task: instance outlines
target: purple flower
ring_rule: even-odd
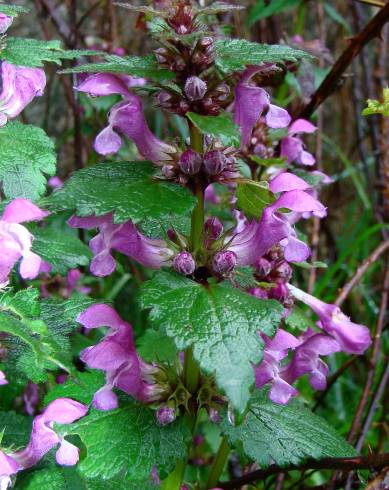
[[[283,128],[289,125],[291,118],[286,110],[271,104],[269,94],[262,88],[250,85],[250,80],[255,74],[264,68],[257,66],[252,66],[245,71],[240,81],[235,89],[235,100],[234,119],[236,123],[240,128],[241,132],[241,145],[245,146],[249,144],[253,128],[261,116],[267,111],[265,118],[266,124],[271,128]]]
[[[98,217],[91,216],[85,218],[74,216],[69,219],[68,223],[71,227],[87,229],[98,228],[99,232],[89,243],[91,249],[94,255],[90,269],[93,274],[97,276],[106,276],[112,273],[115,269],[116,263],[111,253],[112,250],[116,250],[134,259],[146,267],[157,268],[170,264],[170,260],[174,254],[165,241],[163,240],[149,238],[141,234],[132,222],[128,221],[120,224],[114,224],[112,213]]]
[[[113,94],[119,94],[123,96],[124,100],[114,105],[109,114],[109,125],[96,137],[95,144],[95,150],[100,154],[105,155],[115,153],[120,149],[121,143],[121,138],[117,132],[122,133],[134,141],[140,154],[144,157],[157,164],[161,164],[166,161],[171,159],[171,154],[176,152],[175,148],[159,140],[150,130],[148,126],[144,115],[142,103],[140,97],[130,92],[129,86],[144,85],[143,78],[139,83],[128,77],[117,76],[112,74],[101,73],[89,77],[78,86],[76,90],[88,93],[93,96],[101,96]]]
[[[297,299],[303,302],[307,305],[318,315],[319,319],[318,326],[330,335],[336,339],[340,346],[342,351],[354,354],[362,354],[371,345],[371,339],[369,329],[362,325],[351,322],[350,318],[343,314],[337,305],[327,304],[289,284],[290,293]]]
[[[6,206],[0,221],[0,288],[8,283],[8,277],[13,267],[18,260],[22,259],[20,264],[19,271],[21,275],[24,279],[34,279],[39,273],[42,259],[37,255],[31,251],[33,237],[27,229],[21,223],[28,221],[40,220],[50,213],[41,210],[27,199],[19,198],[14,200]]]
[[[253,264],[258,258],[258,252],[257,252],[260,239],[260,227],[258,222],[254,219],[250,224],[246,219],[244,224],[238,224],[236,231],[225,238],[224,245],[225,249],[234,253],[237,261],[237,265],[244,266]],[[237,232],[237,229],[242,231]]]
[[[3,385],[9,384],[8,383],[8,381],[7,381],[4,373],[0,370],[0,386]]]
[[[25,390],[23,394],[23,399],[26,413],[31,416],[35,413],[37,406],[39,402],[39,390],[38,385],[29,381]]]
[[[141,360],[136,352],[133,337],[132,327],[119,316],[114,309],[107,305],[98,304],[91,306],[79,315],[77,320],[87,329],[107,326],[111,329],[98,344],[87,348],[82,351],[80,357],[90,368],[103,370],[106,374],[106,384],[94,394],[93,406],[100,410],[110,410],[118,407],[117,397],[112,388],[116,387],[142,402],[149,403],[159,400],[164,388],[154,383],[154,375],[158,372],[158,368],[148,364]]]
[[[2,90],[0,97],[0,127],[6,124],[8,120],[14,118],[19,115],[28,104],[37,96],[42,96],[46,83],[46,78],[43,70],[36,68],[19,67],[4,61],[1,64]]]
[[[8,16],[3,13],[0,12],[0,34],[4,34],[6,32],[13,22],[13,17]]]
[[[327,384],[326,377],[328,373],[328,366],[320,359],[319,355],[329,355],[341,350],[340,346],[336,340],[325,334],[316,333],[310,328],[301,338],[302,342],[295,350],[292,361],[282,369],[282,376],[284,380],[291,384],[304,375],[309,373],[309,381],[312,387],[316,390],[324,390]]]
[[[261,362],[255,369],[256,388],[259,388],[269,383],[272,384],[269,393],[269,397],[274,403],[281,404],[285,404],[294,396],[298,394],[297,390],[281,377],[282,369],[280,363],[288,354],[289,349],[294,349],[299,345],[300,340],[284,330],[279,329],[273,339],[271,339],[262,334],[265,344],[265,348],[263,358]]]
[[[157,411],[156,416],[158,423],[163,426],[171,424],[176,418],[176,410],[172,407],[165,406],[161,406]]]
[[[53,428],[54,423],[61,424],[69,424],[86,415],[88,408],[84,405],[68,398],[58,398],[49,404],[42,414],[36,417],[33,422],[32,432],[30,440],[26,448],[19,451],[6,454],[0,450],[0,476],[10,476],[23,469],[29,468],[33,466],[39,461],[53,448],[59,445],[56,455],[56,459],[59,464],[69,466],[74,465],[78,462],[79,456],[79,451],[77,447],[65,440],[63,436],[58,435]]]
[[[280,155],[287,158],[288,163],[295,162],[300,164],[310,166],[315,164],[315,157],[304,149],[304,145],[300,138],[296,135],[303,133],[313,133],[317,128],[309,122],[303,119],[298,119],[291,124],[288,130],[288,136],[287,136],[281,140],[281,151]]]

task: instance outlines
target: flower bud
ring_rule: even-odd
[[[165,406],[161,406],[157,411],[156,416],[158,423],[162,426],[170,424],[176,419],[176,410],[172,407]]]
[[[228,97],[230,93],[230,87],[224,82],[217,86],[217,87],[215,91],[217,99],[220,101],[225,101]]]
[[[208,152],[204,155],[204,165],[206,170],[208,174],[213,175],[217,175],[221,173],[225,168],[227,164],[227,159],[223,152],[216,150],[212,151]]]
[[[184,251],[175,256],[173,263],[173,268],[179,273],[185,275],[191,275],[195,271],[196,265],[194,260],[192,256],[189,252]]]
[[[219,412],[213,408],[210,408],[208,413],[209,419],[212,422],[217,424],[220,422],[221,418]]]
[[[188,149],[181,154],[179,162],[179,165],[182,172],[188,175],[193,175],[197,174],[200,170],[202,163],[202,159],[200,155],[196,152],[190,149]]]
[[[206,234],[210,239],[215,240],[219,238],[223,231],[223,225],[220,220],[216,217],[210,217],[205,221],[204,228]]]
[[[256,288],[252,288],[247,292],[252,295],[259,299],[268,299],[268,294],[266,290],[262,288],[258,287],[254,287]]]
[[[174,167],[171,165],[165,165],[167,164],[163,165],[161,171],[165,178],[170,179],[174,178],[176,174],[175,171]]]
[[[168,52],[165,48],[161,47],[162,48],[159,48],[154,51],[157,61],[162,64],[167,62],[168,56]]]
[[[235,267],[237,262],[237,258],[236,254],[232,251],[222,251],[217,253],[214,257],[212,265],[215,272],[219,274],[226,274],[231,272]]]
[[[272,264],[266,259],[262,257],[255,264],[255,269],[257,273],[261,276],[265,276],[269,275],[272,269]]]
[[[273,269],[272,276],[273,276],[279,280],[282,280],[283,282],[287,282],[291,279],[292,273],[292,269],[290,265],[286,262],[284,260],[274,271]]]
[[[289,291],[286,285],[282,283],[278,283],[277,286],[269,290],[269,297],[273,299],[275,299],[282,302],[286,300],[289,296]]]
[[[194,76],[190,76],[192,77],[187,78],[185,85],[185,94],[190,101],[202,100],[207,90],[207,84],[201,78]]]

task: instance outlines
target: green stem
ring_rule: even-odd
[[[166,479],[162,481],[160,486],[161,490],[180,490],[184,476],[186,465],[186,461],[182,460],[177,462],[175,469],[170,473]]]
[[[216,487],[221,475],[228,458],[230,448],[227,440],[225,436],[221,442],[210,471],[206,486],[206,489],[211,489]]]

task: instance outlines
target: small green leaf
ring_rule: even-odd
[[[12,411],[8,412],[0,412],[0,445],[4,448],[8,448],[17,449],[26,445],[30,438],[32,422],[32,418],[18,414]]]
[[[88,415],[77,422],[64,428],[67,434],[78,434],[86,447],[87,456],[79,465],[80,472],[88,478],[111,479],[117,475],[130,480],[146,480],[150,475],[152,468],[156,466],[161,476],[166,476],[174,467],[176,461],[185,458],[187,450],[186,445],[189,435],[189,429],[186,427],[184,417],[171,424],[163,427],[156,423],[155,412],[144,406],[129,402],[120,408],[109,411],[99,411],[92,408]]]
[[[273,0],[269,3],[265,3],[265,0],[257,0],[256,4],[251,8],[249,12],[247,21],[249,26],[260,20],[293,8],[297,6],[302,0]]]
[[[33,246],[33,251],[46,261],[53,267],[51,272],[56,273],[65,274],[70,269],[88,265],[92,255],[89,247],[79,240],[78,237],[70,233],[61,233],[59,234],[57,230],[48,228],[42,229],[37,227],[33,232],[34,237]]]
[[[269,189],[267,182],[258,182],[250,181],[248,182],[238,184],[236,193],[237,199],[237,207],[243,211],[246,217],[259,219],[262,215],[263,210],[268,206],[273,203],[276,199],[273,193]]]
[[[114,163],[104,163],[77,172],[66,182],[64,186],[52,195],[50,202],[54,208],[63,210],[67,209],[75,210],[78,216],[103,215],[110,212],[114,212],[114,222],[120,223],[131,219],[135,223],[142,221],[159,220],[163,223],[168,223],[176,216],[185,216],[192,210],[195,204],[195,198],[188,190],[178,185],[155,179],[155,166],[149,162],[116,162]]]
[[[312,56],[306,52],[283,45],[275,45],[261,44],[241,39],[226,39],[215,41],[215,62],[217,66],[222,72],[227,73],[244,70],[249,65],[259,65],[263,63],[283,64],[287,61],[293,62],[297,62],[302,59],[312,59]]]
[[[24,13],[28,13],[29,9],[22,6],[5,4],[0,4],[0,13],[4,14],[10,17],[17,17],[19,14]]]
[[[54,175],[56,170],[56,157],[54,148],[54,144],[42,129],[29,125],[24,125],[15,121],[9,123],[0,129],[0,179],[3,184],[3,192],[7,198],[12,199],[19,197],[23,197],[34,200],[43,195],[46,189],[46,179],[43,174]]]
[[[381,114],[388,117],[389,115],[389,87],[383,89],[383,100],[381,101],[369,99],[367,101],[368,107],[363,110],[362,115],[364,116],[376,114]]]
[[[225,145],[240,147],[240,134],[238,126],[233,121],[231,113],[225,112],[217,116],[204,116],[189,111],[186,115],[191,122],[204,134],[209,134],[215,137],[220,138]]]
[[[141,299],[143,307],[151,309],[150,320],[155,326],[165,329],[168,336],[173,338],[178,350],[184,350],[192,346],[195,358],[204,372],[209,375],[215,375],[216,382],[220,388],[224,390],[234,407],[243,412],[250,396],[250,390],[254,382],[253,364],[257,363],[262,359],[263,343],[257,331],[261,331],[271,336],[279,323],[283,310],[277,302],[261,300],[232,287],[227,283],[223,283],[204,286],[182,276],[165,272],[155,274],[153,279],[144,284]]]
[[[63,59],[73,59],[88,55],[97,55],[100,53],[89,50],[69,50],[67,51],[63,49],[60,41],[45,41],[34,39],[7,37],[5,47],[0,52],[0,58],[15,65],[30,67],[43,67],[45,62],[53,62],[60,65]]]
[[[305,331],[312,326],[312,319],[307,316],[303,310],[299,307],[295,305],[292,310],[284,319],[285,324],[292,329],[296,329],[300,331]]]
[[[226,417],[221,424],[223,433],[227,436],[232,445],[242,445],[245,453],[249,458],[259,464],[262,469],[273,463],[282,466],[293,464],[300,464],[308,458],[319,459],[325,457],[350,457],[356,454],[355,450],[322,418],[313,413],[297,400],[292,400],[286,405],[276,404],[269,400],[267,390],[263,389],[254,395],[247,415],[243,423],[238,426],[232,426]]]
[[[173,340],[161,331],[152,329],[149,328],[138,340],[137,351],[142,358],[147,362],[173,362],[176,358],[178,353]]]
[[[170,71],[165,69],[160,69],[156,59],[153,55],[143,57],[135,56],[126,56],[122,57],[114,55],[109,55],[105,54],[104,56],[105,62],[94,63],[81,65],[74,68],[64,70],[60,73],[84,73],[86,72],[99,73],[103,72],[108,73],[119,73],[131,75],[137,77],[144,77],[151,81],[158,82],[166,80],[170,80],[174,78],[174,74]]]

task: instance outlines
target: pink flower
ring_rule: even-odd
[[[0,12],[0,34],[4,34],[8,29],[11,25],[13,21],[13,17],[8,16],[3,13]]]
[[[99,217],[87,217],[83,218],[74,216],[69,219],[68,223],[71,227],[88,229],[95,228],[99,228],[99,233],[91,240],[89,244],[94,256],[91,265],[91,271],[94,275],[101,276],[106,276],[112,273],[115,269],[116,263],[111,253],[112,249],[116,250],[136,260],[144,266],[152,268],[159,268],[165,265],[169,265],[174,252],[169,248],[164,240],[155,239],[149,238],[140,233],[131,221],[120,224],[114,224],[112,214],[110,213]]]
[[[110,74],[100,73],[89,77],[78,86],[77,90],[88,93],[93,96],[101,96],[113,94],[119,94],[123,96],[123,101],[116,104],[112,107],[109,115],[109,125],[96,137],[95,144],[95,150],[102,155],[106,155],[116,153],[121,148],[121,138],[118,133],[122,133],[134,141],[140,154],[144,157],[157,164],[164,162],[171,159],[170,155],[176,151],[175,148],[159,140],[150,130],[144,115],[142,103],[140,97],[130,92],[129,87],[144,84],[144,80]]]
[[[353,323],[350,318],[343,314],[337,305],[327,304],[291,285],[288,285],[290,291],[293,296],[307,305],[318,315],[319,319],[318,326],[330,335],[335,338],[344,352],[355,354],[362,354],[371,345],[371,339],[369,329],[362,325]]]
[[[258,72],[265,68],[258,66],[253,66],[245,70],[240,81],[235,89],[235,96],[234,119],[241,131],[241,145],[245,146],[249,144],[252,132],[255,125],[261,116],[266,112],[265,119],[267,125],[271,128],[283,128],[289,125],[291,119],[287,111],[270,103],[270,96],[264,89],[250,84],[251,78]]]
[[[4,373],[0,370],[0,386],[3,385],[8,384],[8,381],[7,381]]]
[[[69,466],[74,465],[78,462],[79,456],[79,452],[78,448],[64,439],[64,437],[57,434],[54,429],[54,423],[61,424],[69,424],[86,415],[88,408],[84,405],[68,398],[58,398],[49,404],[42,414],[34,418],[31,437],[27,447],[21,451],[13,452],[7,454],[0,450],[0,477],[6,477],[14,474],[23,469],[29,468],[33,466],[39,461],[53,448],[59,445],[56,455],[56,459],[59,464]]]
[[[34,279],[39,273],[42,262],[41,258],[31,251],[33,237],[27,229],[19,223],[28,221],[41,220],[50,213],[43,211],[27,199],[19,198],[14,200],[6,206],[0,221],[0,286],[4,287],[8,282],[8,277],[13,267],[18,260],[22,259],[20,265],[19,272],[24,279]]]
[[[28,104],[37,96],[42,96],[46,83],[45,72],[41,69],[35,68],[19,67],[5,61],[4,60],[1,64],[2,87],[2,91],[0,95],[0,127],[6,124],[8,120],[14,118],[19,115]]]
[[[107,326],[111,329],[99,343],[82,351],[80,357],[90,368],[103,370],[106,374],[106,384],[94,394],[93,405],[100,410],[111,410],[118,407],[118,399],[112,388],[116,387],[129,394],[138,400],[147,403],[157,400],[162,392],[161,388],[153,382],[153,375],[158,372],[157,368],[142,361],[136,352],[133,337],[132,327],[119,316],[113,308],[104,304],[98,304],[90,307],[78,316],[78,321],[87,329]]]
[[[281,156],[287,158],[288,163],[295,162],[300,164],[309,166],[314,165],[315,161],[316,161],[313,155],[308,152],[304,149],[304,145],[299,136],[296,135],[303,133],[313,133],[317,129],[310,122],[303,119],[298,119],[291,124],[288,130],[288,136],[287,136],[281,140]]]

